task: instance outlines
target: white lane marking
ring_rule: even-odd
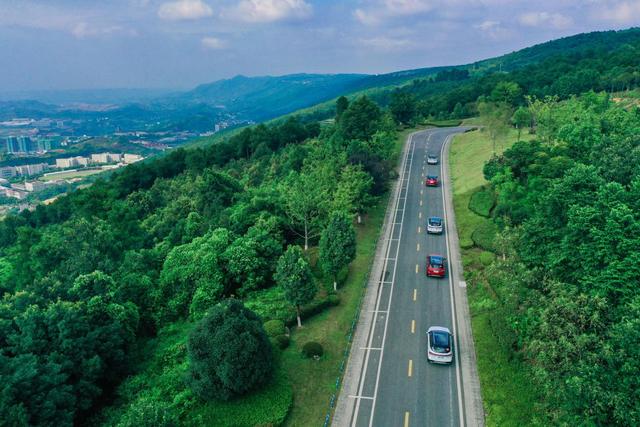
[[[403,208],[399,210],[401,190],[398,194],[395,201],[394,210],[393,223],[391,231],[391,236],[395,231],[396,224],[400,224],[400,232],[399,236],[401,237],[402,233],[403,222],[406,205],[406,195],[405,198]],[[410,173],[414,151],[415,146],[414,139],[415,134],[411,134],[409,142],[409,146],[404,157],[402,166],[401,175],[404,177],[408,161]],[[367,373],[369,359],[371,352],[367,350],[365,355],[365,359],[359,386],[358,395],[362,395]],[[394,267],[391,280],[389,304],[387,311],[390,307],[391,299],[395,282],[395,274],[397,263],[394,262]],[[358,399],[355,406],[352,421],[352,426],[356,425],[360,407],[360,399]],[[374,321],[371,330],[369,331],[368,346],[370,347],[375,337],[375,333],[377,322]],[[385,255],[385,261],[383,267],[383,271],[387,270],[391,245],[388,244]],[[376,306],[376,312],[380,309],[381,296],[384,287],[380,286],[378,292]],[[381,347],[384,347],[387,326],[389,316],[386,316],[385,327],[383,334],[383,339]],[[376,392],[380,373],[380,363],[377,370],[376,387]],[[400,245],[398,241],[396,252],[397,257]],[[398,220],[398,212],[402,212],[399,222]],[[372,400],[375,407],[375,392]],[[373,408],[371,414],[371,423],[373,419]],[[381,350],[380,361],[384,350]],[[403,178],[403,181],[408,180],[408,178]],[[411,161],[408,160],[411,153]]]
[[[388,315],[385,321],[385,326],[381,346],[383,349],[380,353],[380,357],[378,361],[378,366],[373,396],[374,397],[371,410],[369,426],[373,427],[373,423],[375,411],[377,394],[379,385],[380,375],[384,353],[389,316]],[[394,283],[391,287],[388,305],[388,309],[390,309],[392,301],[394,284],[395,284],[395,278],[397,270],[397,263],[395,263],[392,275],[392,280]],[[412,153],[411,160],[409,164],[409,176],[411,176],[411,172],[413,160],[413,154],[415,150],[415,143],[411,137],[412,149]],[[399,242],[396,249],[396,259],[398,255],[401,244]],[[403,222],[404,216],[404,209],[406,209],[406,199],[403,208],[403,215],[400,222]],[[400,238],[402,238],[402,234],[403,224],[400,225]],[[426,141],[430,139],[432,134],[430,134]]]
[[[449,242],[450,233],[448,231],[445,239],[447,250],[447,260],[449,273],[448,275],[452,314],[453,336],[454,334],[456,344],[459,342],[457,338],[457,320],[454,301],[453,286],[453,280],[451,272],[451,261],[450,263],[451,254]],[[456,379],[459,415],[459,425],[464,426],[464,419],[461,386],[460,361],[459,355],[455,355],[456,375]],[[445,195],[445,191],[449,190],[446,186],[442,186],[442,194],[444,214],[448,225],[450,221],[447,211],[447,205]],[[451,133],[445,140],[441,148],[441,159],[445,159],[443,155],[445,148],[453,137]],[[442,176],[442,162],[440,162],[440,172]],[[459,353],[459,346],[456,345],[456,353]]]

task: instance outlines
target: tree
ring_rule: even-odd
[[[187,348],[189,361],[188,376],[188,383],[195,394],[205,400],[216,399],[227,400],[247,393],[266,383],[271,377],[273,370],[273,358],[271,345],[262,325],[260,317],[247,308],[238,300],[228,299],[213,307],[205,317],[199,321],[189,336]]]
[[[378,105],[365,96],[361,96],[349,104],[348,108],[342,114],[340,118],[338,129],[343,139],[347,141],[353,139],[357,139],[365,141],[369,140],[376,132],[379,129],[382,113]]]
[[[356,236],[350,217],[342,212],[333,212],[328,224],[323,232],[320,240],[319,251],[319,260],[322,270],[333,278],[333,285],[334,291],[337,290],[337,273],[355,259],[356,251]]]
[[[312,301],[317,291],[316,285],[313,280],[310,267],[300,247],[296,246],[289,246],[285,252],[278,261],[275,277],[277,284],[283,288],[287,301],[296,307],[298,327],[301,327],[300,306],[308,303]]]
[[[493,145],[493,153],[496,154],[496,143],[498,139],[504,137],[508,131],[508,122],[511,115],[508,106],[504,104],[498,104],[484,101],[478,103],[478,108],[480,115],[480,119],[484,126],[481,131],[488,133]]]
[[[341,96],[337,99],[336,104],[336,121],[339,121],[343,113],[347,110],[349,106],[349,102],[347,98],[345,96]]]
[[[332,205],[334,210],[341,210],[355,214],[359,225],[362,221],[362,213],[370,206],[374,199],[371,195],[374,182],[370,174],[363,170],[362,165],[348,165],[343,168],[340,176],[340,180],[337,187]]]
[[[400,90],[392,92],[389,109],[396,122],[400,124],[410,124],[414,119],[417,112],[417,103],[414,95],[408,91]]]
[[[497,84],[491,93],[490,99],[495,102],[500,103],[504,103],[513,107],[516,103],[521,97],[522,92],[518,84],[514,82],[502,81]]]
[[[531,115],[528,109],[524,107],[519,107],[514,113],[510,121],[515,125],[518,130],[518,141],[520,141],[522,128],[530,124],[531,122]]]
[[[286,181],[280,188],[283,193],[285,205],[285,211],[290,220],[294,232],[304,238],[304,249],[309,250],[309,240],[318,236],[320,232],[322,223],[328,209],[331,191],[331,184],[326,170],[320,167],[306,169],[299,173],[291,172]]]

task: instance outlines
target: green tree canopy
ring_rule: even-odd
[[[243,395],[265,384],[271,378],[273,370],[273,358],[271,345],[262,325],[261,319],[239,301],[231,299],[222,302],[213,307],[205,317],[199,321],[190,334],[188,342],[189,370],[188,383],[195,394],[204,400],[217,399],[225,400]]]
[[[316,294],[317,288],[312,276],[310,267],[300,247],[295,245],[288,247],[284,254],[279,258],[275,277],[277,284],[283,288],[287,301],[296,307],[298,327],[302,327],[300,315],[300,306],[311,302]]]
[[[332,214],[328,224],[321,236],[319,248],[319,260],[322,270],[333,279],[333,285],[335,291],[337,287],[336,277],[339,271],[350,263],[355,258],[356,252],[356,234],[352,224],[351,218],[343,212],[337,211]]]

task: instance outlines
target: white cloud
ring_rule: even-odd
[[[224,15],[233,19],[246,22],[259,23],[273,22],[282,20],[303,19],[308,18],[312,13],[312,7],[303,0],[243,0],[235,7],[228,10]]]
[[[353,11],[353,17],[364,25],[376,25],[390,17],[394,17],[407,16],[425,13],[433,10],[436,5],[436,0],[381,0],[374,6],[367,9],[359,8]]]
[[[158,11],[158,15],[161,19],[170,20],[190,20],[208,17],[213,15],[213,11],[210,6],[205,3],[201,0],[178,0],[176,1],[168,2],[161,5]]]
[[[378,36],[376,37],[359,39],[359,43],[360,45],[378,50],[386,51],[390,51],[405,50],[415,48],[416,46],[415,42],[409,39],[403,38],[398,38],[382,36]]]
[[[520,15],[518,19],[522,25],[533,27],[550,27],[556,29],[567,29],[573,25],[572,19],[563,15],[558,13],[538,12],[529,12]]]
[[[102,27],[84,22],[80,22],[71,29],[71,34],[77,38],[81,39],[90,37],[105,36],[113,34],[122,34],[132,36],[138,35],[136,31],[127,29],[118,25]]]
[[[486,20],[478,24],[474,25],[474,27],[482,32],[482,34],[494,40],[502,40],[507,39],[512,36],[511,31],[503,27],[501,21],[490,20]]]
[[[498,21],[487,20],[477,25],[475,25],[475,28],[477,28],[483,31],[489,31],[494,30],[500,26],[500,22]]]
[[[215,37],[204,37],[201,41],[202,44],[205,48],[213,50],[219,50],[227,48],[227,44],[226,41],[220,39]]]
[[[640,21],[640,1],[623,1],[610,4],[602,3],[600,9],[599,7],[593,17],[597,20],[599,19],[624,25]]]

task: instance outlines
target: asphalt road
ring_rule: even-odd
[[[460,349],[473,353],[473,345],[466,342],[460,345],[457,329],[463,328],[463,339],[469,340],[468,321],[455,320],[466,314],[466,296],[462,305],[462,313],[458,313],[464,282],[458,281],[459,261],[457,253],[457,241],[451,243],[449,233],[456,239],[452,207],[446,202],[443,192],[443,167],[443,148],[448,137],[465,129],[447,128],[418,132],[411,137],[406,148],[399,185],[392,204],[392,214],[388,215],[380,274],[375,287],[375,294],[364,307],[371,315],[359,343],[355,339],[349,365],[333,425],[366,426],[458,426],[483,424],[472,416],[465,415],[465,398],[477,404],[480,389],[467,387],[463,384],[464,374],[470,370],[461,368],[461,360],[475,365],[475,355],[460,357]],[[455,357],[453,365],[434,365],[427,362],[427,329],[431,326],[445,326],[453,332]],[[426,257],[429,253],[447,257],[447,276],[443,278],[426,278]],[[445,219],[445,232],[441,235],[426,234],[426,221],[429,216],[439,216]],[[427,174],[441,177],[439,187],[425,187],[424,181]],[[427,165],[426,155],[437,155],[440,160],[439,165]],[[478,396],[463,396],[477,393]]]

